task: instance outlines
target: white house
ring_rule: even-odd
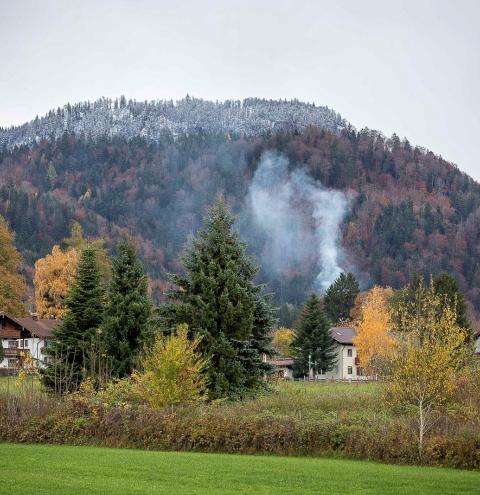
[[[315,378],[320,379],[355,380],[364,380],[369,378],[363,375],[358,356],[356,347],[353,343],[353,339],[356,335],[356,331],[350,327],[334,327],[329,330],[331,335],[337,344],[337,360],[333,369],[325,374],[319,375]]]
[[[44,367],[46,358],[44,350],[48,344],[48,340],[52,337],[52,330],[61,323],[61,321],[52,319],[37,319],[36,317],[16,318],[4,312],[0,312],[0,339],[4,352],[4,357],[0,364],[0,373],[14,373],[21,368],[26,357],[31,356],[36,367]]]
[[[318,375],[314,378],[320,380],[324,379],[343,380],[364,380],[368,378],[362,374],[362,371],[357,354],[357,351],[353,343],[353,339],[356,334],[355,330],[350,327],[334,327],[330,329],[330,333],[336,343],[336,350],[337,358],[336,363],[333,369],[326,373]],[[272,361],[278,375],[283,378],[289,379],[293,379],[293,359],[282,358]]]

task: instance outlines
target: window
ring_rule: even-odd
[[[354,374],[353,373],[353,371],[352,366],[348,366],[347,370],[347,374],[350,375]]]
[[[14,349],[18,348],[18,341],[16,340],[9,340],[8,343],[8,348],[10,349]]]
[[[17,360],[14,358],[9,358],[8,361],[8,367],[11,368],[16,368],[17,366]]]
[[[24,342],[23,347],[28,347],[28,341],[29,343],[28,339],[24,339]]]
[[[352,350],[350,347],[347,351],[347,355],[348,357],[352,357]]]

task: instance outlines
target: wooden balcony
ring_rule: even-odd
[[[24,357],[30,354],[30,350],[26,348],[20,347],[12,348],[14,347],[10,348],[4,348],[4,354],[5,358],[17,358]],[[23,353],[23,357],[22,355],[21,353]]]

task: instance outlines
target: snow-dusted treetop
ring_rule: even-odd
[[[286,130],[300,130],[310,125],[322,127],[334,131],[342,129],[346,124],[339,114],[327,107],[304,103],[297,100],[270,100],[251,98],[240,101],[214,102],[188,97],[176,102],[170,101],[155,101],[147,102],[127,101],[122,97],[115,100],[104,98],[91,102],[86,102],[73,105],[69,104],[21,126],[0,129],[0,147],[6,146],[11,148],[17,145],[30,144],[45,139],[59,138],[66,132],[91,138],[120,136],[127,138],[142,137],[156,142],[166,129],[175,136],[201,129],[207,133],[235,132],[244,135],[258,135],[269,131]]]

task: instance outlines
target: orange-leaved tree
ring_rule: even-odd
[[[384,372],[393,348],[394,340],[390,332],[391,326],[389,304],[388,302],[393,293],[392,288],[383,288],[378,286],[373,288],[362,296],[362,302],[357,319],[354,323],[357,334],[353,341],[357,349],[357,353],[360,364],[367,374],[374,376],[382,375]]]
[[[14,244],[14,234],[10,231],[4,218],[0,215],[0,311],[4,311],[12,314],[15,316],[23,316],[25,313],[25,309],[22,303],[22,298],[25,296],[26,286],[23,276],[19,273],[21,258]]]
[[[42,318],[62,318],[65,313],[65,298],[75,277],[79,258],[77,250],[72,248],[65,252],[61,250],[59,246],[54,246],[51,253],[44,258],[37,260],[35,264],[34,287],[35,285],[35,303],[38,316]]]

